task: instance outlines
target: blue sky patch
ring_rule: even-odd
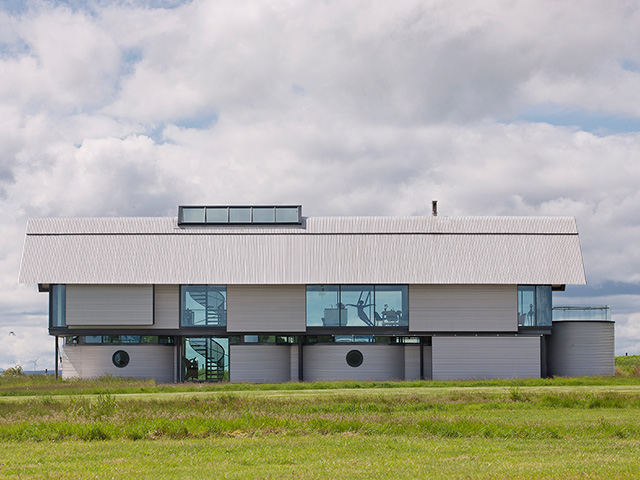
[[[576,127],[581,130],[591,132],[598,135],[605,136],[610,134],[636,132],[640,132],[640,118],[618,115],[604,113],[578,109],[568,109],[558,105],[536,106],[516,118],[519,121],[524,121],[536,123],[546,123],[557,126]]]
[[[593,299],[603,297],[608,297],[618,295],[640,295],[640,284],[625,282],[606,281],[598,285],[568,285],[565,292],[554,292],[554,304],[562,304],[562,297]]]
[[[180,128],[198,129],[202,129],[209,128],[217,123],[218,119],[217,113],[203,113],[203,114],[187,118],[182,119],[173,123]]]

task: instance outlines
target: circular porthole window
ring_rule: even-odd
[[[117,367],[122,368],[127,366],[130,360],[129,354],[126,352],[122,350],[118,350],[113,354],[112,359],[113,364]]]
[[[362,353],[358,350],[352,350],[347,353],[346,358],[347,364],[352,367],[359,367],[363,362],[363,357]]]

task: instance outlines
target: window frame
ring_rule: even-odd
[[[49,328],[67,328],[66,319],[66,284],[51,284],[49,288]],[[54,318],[56,318],[56,312],[54,312],[54,306],[59,305],[61,304],[61,324],[54,324]],[[58,301],[55,298],[58,291],[60,291]]]
[[[323,328],[328,329],[372,329],[376,330],[386,328],[407,330],[409,326],[409,284],[306,284],[305,289],[305,325],[307,329]],[[372,324],[367,324],[365,320],[360,317],[360,312],[358,312],[358,319],[363,324],[349,324],[348,312],[354,309],[350,307],[358,308],[353,304],[346,304],[343,295],[343,286],[345,292],[356,292],[353,287],[362,287],[362,292],[370,291],[371,295],[370,302],[370,314],[364,313]],[[335,294],[336,306],[331,308],[325,307],[325,317],[320,317],[322,324],[315,323],[309,323],[310,317],[309,294],[321,292],[323,287],[333,296]],[[376,297],[376,292],[396,292],[400,294],[400,310],[396,310],[394,305],[388,310],[381,310],[389,303],[378,304]],[[329,323],[326,319],[327,310],[336,310],[338,317],[337,322],[333,318]],[[398,316],[396,312],[401,312]]]
[[[553,301],[552,294],[553,290],[551,285],[517,284],[517,325],[519,329],[522,328],[526,329],[531,328],[551,328],[553,319]],[[523,310],[524,313],[521,313],[521,307],[520,294],[525,288],[532,289],[533,295],[533,299],[532,304],[534,309],[533,312],[533,321],[531,325],[526,324],[529,313]],[[544,324],[541,324],[542,317],[540,305],[541,305],[542,289],[548,290],[544,295],[548,295],[549,304],[548,315],[548,323]],[[521,324],[521,318],[524,317],[524,322]]]
[[[209,284],[205,285],[199,284],[183,284],[179,286],[179,328],[184,328],[188,329],[197,328],[227,328],[227,305],[228,307],[227,289],[227,285],[213,285]],[[206,293],[207,305],[203,305],[205,312],[205,323],[200,323],[196,324],[194,319],[192,319],[191,323],[185,321],[184,313],[186,312],[185,301],[187,292],[184,290],[191,287],[206,288]],[[208,323],[207,316],[209,294],[210,294],[209,288],[216,289],[217,292],[222,294],[224,299],[222,311],[218,306],[218,314],[224,311],[224,316],[223,321],[216,323]]]

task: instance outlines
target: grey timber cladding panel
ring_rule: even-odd
[[[564,321],[562,322],[553,322],[552,334],[548,339],[547,357],[548,361],[548,374],[555,376],[614,376],[615,364],[614,322],[580,321]]]
[[[432,376],[433,380],[460,379],[513,378],[540,377],[540,349],[541,339],[538,335],[534,337],[514,336],[468,336],[447,337],[435,336],[432,340]]]
[[[153,325],[153,287],[149,285],[67,285],[66,292],[66,322],[68,326],[110,326],[133,325]]]
[[[229,285],[227,289],[227,331],[232,332],[304,332],[306,328],[306,289],[304,285],[282,285],[274,286],[266,285],[246,286],[237,286]]]
[[[517,285],[409,285],[409,331],[444,332],[517,332]]]
[[[405,372],[404,376],[404,380],[420,380],[420,345],[408,345],[404,347],[405,352],[404,367]]]
[[[404,346],[398,345],[340,344],[325,344],[321,345],[305,345],[303,353],[303,381],[332,380],[343,380],[347,379],[358,380],[400,380],[405,378],[405,357]],[[359,350],[363,355],[363,363],[358,367],[350,367],[346,361],[346,354],[352,350]]]
[[[163,345],[62,345],[62,378],[78,377],[83,378],[93,378],[108,375],[143,379],[148,378],[154,378],[159,382],[174,382],[174,356],[175,347]],[[122,368],[116,367],[112,361],[113,354],[119,350],[123,350],[129,354],[130,360],[128,365]]]
[[[173,329],[179,327],[179,296],[180,294],[178,285],[156,285],[154,291],[154,314],[155,318],[154,323],[154,328]]]
[[[299,345],[292,345],[290,352],[290,381],[299,381]]]
[[[423,351],[424,379],[432,379],[432,346],[423,346]]]
[[[272,383],[279,383],[291,381],[291,346],[287,345],[231,345],[229,349],[230,360],[229,369],[231,382]]]

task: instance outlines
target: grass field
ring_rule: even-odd
[[[346,382],[270,385],[155,385],[151,382],[129,381],[107,378],[90,381],[60,381],[9,373],[0,376],[0,478],[442,478],[640,478],[640,379],[637,368],[640,358],[624,357],[615,378],[596,378],[447,382]]]

